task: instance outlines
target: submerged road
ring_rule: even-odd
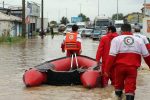
[[[113,87],[109,85],[106,89],[97,88],[89,90],[90,89],[86,89],[82,86],[57,86],[43,85],[38,87],[26,88],[23,83],[22,78],[23,75],[25,70],[29,68],[49,60],[65,56],[65,53],[62,53],[60,47],[63,37],[62,35],[57,35],[59,36],[55,36],[53,39],[49,36],[46,36],[42,41],[40,37],[38,37],[33,39],[29,39],[26,41],[22,43],[12,44],[0,44],[0,96],[0,100],[113,100],[114,97],[113,92]],[[138,84],[136,93],[136,97],[135,100],[149,100],[150,96],[150,77],[149,79],[150,71],[147,69],[145,69],[145,65],[143,62],[144,70],[139,70],[139,75],[137,83]],[[88,56],[95,58],[95,56],[97,48],[99,42],[98,41],[94,41],[88,38],[84,39],[83,40],[83,50],[82,54]]]

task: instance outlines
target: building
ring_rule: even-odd
[[[22,7],[19,7],[9,6],[9,10],[7,10],[8,12],[6,13],[9,13],[10,10],[10,14],[18,17],[22,18]]]
[[[25,11],[27,12],[25,12],[26,16],[26,33],[27,31],[28,35],[32,35],[33,32],[38,31],[36,30],[40,28],[38,27],[42,25],[39,24],[40,14],[40,5],[34,2],[27,2]],[[12,6],[7,7],[9,8],[0,8],[0,12],[4,13],[8,15],[12,15],[17,17],[22,18],[22,7]],[[48,27],[48,19],[46,18],[44,18],[44,26],[45,24],[44,28],[45,28],[47,24]]]
[[[150,17],[150,4],[145,4],[143,8],[141,9],[144,16],[145,15]]]
[[[38,22],[37,22],[40,16],[40,8],[39,4],[38,4],[34,2],[27,2],[26,9],[25,8],[26,13],[25,11],[26,15],[26,23],[27,29],[26,29],[28,34],[30,33],[34,33],[32,32],[36,31],[37,27],[36,27]],[[13,7],[15,6],[10,6],[7,8],[0,8],[0,12],[2,12],[9,15],[14,15],[14,16],[22,18],[22,7],[17,6]]]
[[[40,7],[37,3],[33,2],[27,2],[27,18],[29,18],[29,23],[27,23],[28,25],[28,32],[31,33],[29,32],[33,33],[31,32],[36,31],[38,22],[38,20],[40,17]]]
[[[143,8],[141,9],[144,16],[143,21],[143,32],[150,40],[150,2],[149,4],[145,4]]]
[[[19,36],[22,32],[21,28],[22,30],[21,26],[22,28],[22,23],[21,25],[22,21],[22,19],[18,17],[12,15],[8,15],[1,12],[0,13],[0,36],[3,36],[1,35],[6,36]]]
[[[134,13],[130,13],[125,16],[124,17],[125,22],[132,24],[138,23],[142,23],[143,19],[143,14],[138,12],[132,12]]]

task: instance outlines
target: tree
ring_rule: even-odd
[[[65,25],[70,22],[69,21],[67,18],[68,17],[64,17],[64,15],[60,21],[61,24],[65,24]]]
[[[123,20],[124,18],[122,13],[118,13],[118,21],[119,20]],[[117,13],[112,15],[112,20],[117,20],[117,14]]]
[[[51,21],[50,24],[51,27],[56,27],[57,26],[57,22],[55,21]]]
[[[90,18],[85,15],[81,13],[77,16],[80,17],[81,17],[83,22],[90,21]]]

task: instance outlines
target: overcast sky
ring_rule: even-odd
[[[56,21],[60,20],[62,16],[67,16],[70,21],[71,16],[77,16],[80,12],[84,14],[90,18],[90,19],[94,19],[94,17],[98,15],[98,0],[44,0],[44,16],[48,18],[50,19],[48,20],[56,20]],[[118,9],[119,7],[119,13],[123,13],[125,15],[132,12],[141,12],[141,7],[142,9],[144,0],[118,0],[118,5],[119,3]],[[113,14],[117,12],[117,0],[99,0],[99,11],[101,16],[103,16],[103,15],[111,17],[112,15]],[[21,5],[22,0],[0,0],[1,8],[2,6],[1,2],[5,1],[5,6],[12,5]],[[41,2],[41,0],[29,0],[27,1],[32,1],[36,2],[40,4]],[[146,0],[147,3],[150,3],[150,0]]]

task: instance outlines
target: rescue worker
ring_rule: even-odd
[[[82,35],[78,34],[78,27],[76,24],[72,26],[72,32],[68,33],[66,33],[66,35],[64,39],[62,45],[61,43],[62,52],[65,52],[66,49],[67,54],[66,52],[66,56],[70,56],[75,53],[78,55],[82,54],[81,53],[81,36]]]
[[[150,68],[150,55],[142,39],[135,36],[131,34],[131,28],[130,24],[124,24],[123,26],[122,24],[121,30],[122,32],[120,36],[116,37],[112,40],[109,54],[108,58],[106,62],[107,63],[107,67],[105,71],[105,75],[108,76],[109,76],[110,71],[113,67],[115,71],[115,86],[114,84],[115,89],[115,93],[118,100],[121,100],[122,96],[122,92],[125,88],[126,100],[134,100],[134,98],[136,87],[137,69],[141,64],[141,55],[142,55],[145,61]]]
[[[116,28],[113,26],[108,26],[107,28],[107,32],[106,36],[103,36],[100,41],[97,51],[96,58],[98,65],[100,62],[101,57],[102,59],[102,69],[101,67],[102,71],[102,75],[106,66],[106,60],[109,54],[110,47],[111,41],[114,37],[118,36],[118,34],[116,32]],[[108,85],[108,82],[109,78],[104,76],[100,77],[102,78],[101,83],[101,87],[104,87]],[[113,86],[114,82],[113,76],[114,76],[112,71],[112,74],[110,78],[111,79],[111,83]]]
[[[140,28],[141,27],[137,26],[135,27],[134,28],[134,36],[138,37],[143,39],[144,43],[146,46],[150,54],[150,44],[146,36],[145,36],[140,33],[141,31],[140,32]]]

